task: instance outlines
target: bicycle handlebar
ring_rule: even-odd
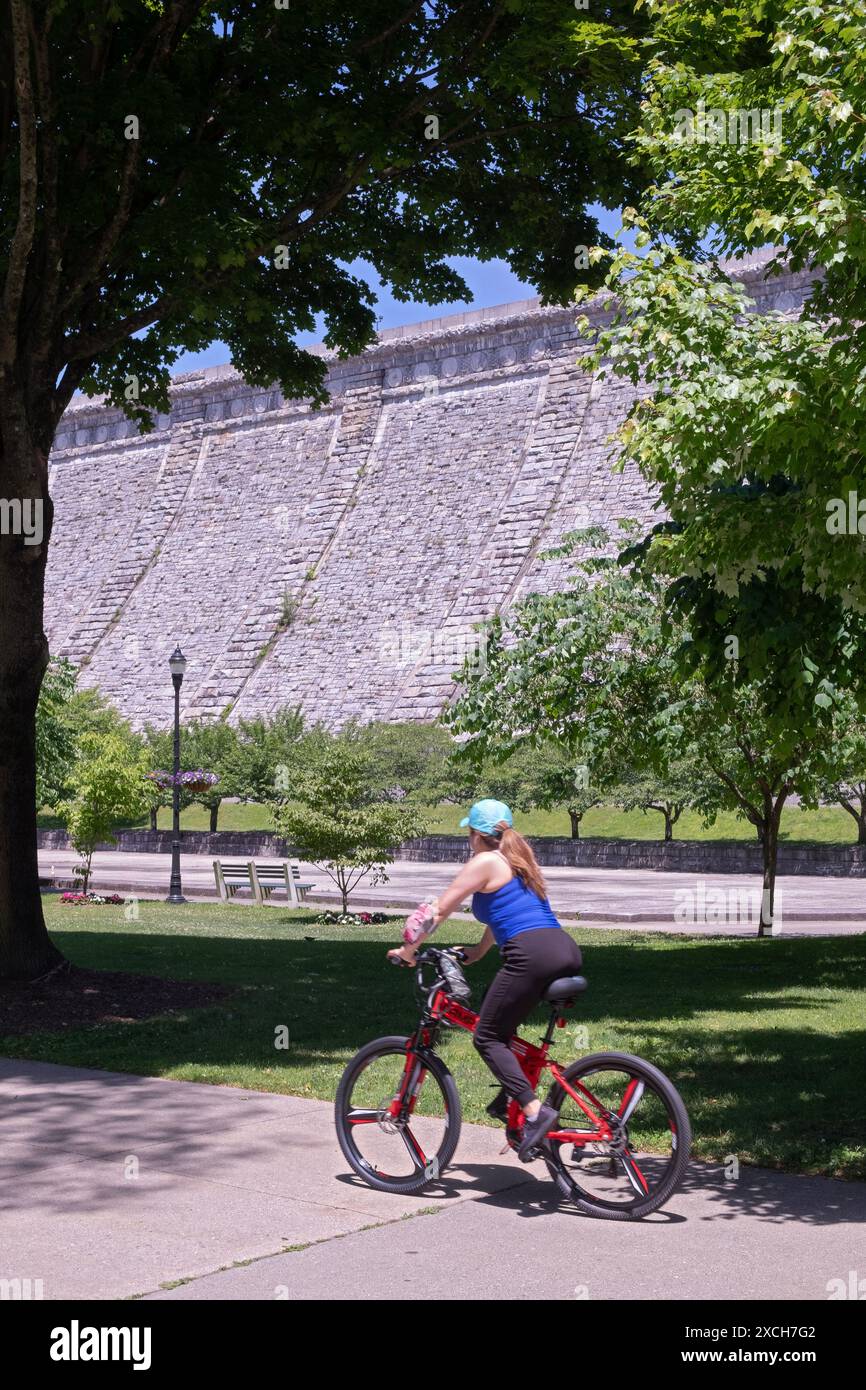
[[[434,959],[443,955],[453,956],[458,961],[465,962],[467,958],[466,953],[462,948],[450,947],[428,947],[418,953],[413,963],[400,958],[391,956],[386,957],[392,964],[399,967],[415,969],[426,958]]]

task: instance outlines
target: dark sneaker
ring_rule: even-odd
[[[535,1118],[531,1121],[527,1120],[523,1127],[523,1135],[518,1151],[518,1157],[524,1162],[530,1162],[530,1152],[543,1141],[545,1135],[556,1123],[558,1116],[558,1111],[543,1103]]]
[[[508,1115],[509,1096],[503,1087],[498,1093],[494,1099],[486,1108],[487,1113],[494,1119],[506,1123]]]

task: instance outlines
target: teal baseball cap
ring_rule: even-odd
[[[462,819],[460,823],[461,828],[469,827],[483,834],[497,834],[496,828],[499,823],[504,821],[508,827],[513,827],[513,816],[508,806],[503,802],[492,799],[485,799],[475,803],[471,808],[468,816]]]

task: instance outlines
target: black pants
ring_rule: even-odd
[[[484,998],[474,1035],[474,1046],[507,1092],[523,1107],[536,1095],[509,1046],[509,1041],[541,998],[546,988],[555,978],[579,973],[582,965],[581,951],[573,939],[563,928],[550,927],[521,932],[506,943],[501,952],[505,963],[495,977]]]

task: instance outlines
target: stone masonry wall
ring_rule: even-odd
[[[530,837],[538,862],[544,866],[676,872],[687,874],[720,873],[761,875],[761,852],[757,844],[741,842],[683,841],[644,841],[591,838],[579,840],[551,837]],[[831,877],[862,877],[866,866],[866,846],[802,845],[784,843],[779,846],[778,874]],[[183,830],[183,852],[218,858],[284,858],[297,854],[283,838],[265,832],[201,831]],[[394,858],[425,863],[459,863],[469,856],[466,836],[432,835],[402,844]],[[119,830],[116,845],[103,844],[97,848],[127,853],[172,853],[171,831]],[[62,830],[39,830],[38,847],[44,851],[72,849],[67,833]]]
[[[534,590],[550,590],[563,580],[563,562],[542,557],[569,528],[628,516],[653,519],[653,499],[635,470],[612,473],[610,436],[634,396],[627,383],[595,380],[579,363],[587,347],[576,334],[574,312],[529,300],[386,331],[373,348],[348,362],[329,357],[329,404],[320,411],[246,384],[231,368],[212,368],[174,378],[170,414],[157,418],[155,433],[143,438],[120,411],[86,399],[71,403],[50,456],[55,525],[49,561],[46,622],[52,651],[82,665],[82,684],[97,684],[135,724],[170,722],[172,695],[166,660],[177,641],[190,659],[182,697],[186,716],[231,712],[234,719],[300,702],[309,716],[337,727],[350,718],[431,718],[453,691],[451,675],[475,644],[474,624]],[[808,273],[766,280],[760,256],[737,267],[760,311],[798,312],[811,284]],[[598,322],[606,311],[601,300],[589,312]]]

